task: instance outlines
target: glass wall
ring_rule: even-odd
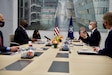
[[[57,15],[58,17],[60,30],[62,30],[67,31],[68,29],[70,17],[72,16],[73,20],[74,30],[77,31],[78,31],[81,26],[83,26],[87,28],[87,30],[89,30],[88,27],[89,22],[92,21],[97,21],[98,27],[98,28],[100,31],[104,31],[104,30],[102,26],[102,18],[103,14],[109,11],[109,4],[110,0],[18,0],[19,2],[19,7],[18,5],[19,11],[19,18],[18,18],[19,20],[24,19],[26,19],[27,20],[29,25],[28,29],[32,29],[35,30],[33,29],[48,30],[53,30],[55,26],[55,19]]]
[[[83,26],[88,27],[89,22],[92,20],[92,21],[96,21],[98,25],[98,29],[101,31],[105,31],[104,30],[102,26],[102,18],[103,14],[109,11],[109,0],[74,0],[74,5],[75,13],[76,17],[75,18],[77,23]]]
[[[53,24],[54,26],[54,21],[55,17],[54,19],[55,11],[57,6],[58,0],[18,0],[19,2],[18,8],[19,10],[19,20],[18,18],[19,22],[22,18],[23,19],[27,20],[29,25],[27,29],[34,29],[32,30],[36,29],[49,30],[53,27],[54,28]]]

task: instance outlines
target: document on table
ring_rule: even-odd
[[[77,43],[73,45],[77,46],[83,46],[83,44],[81,43]]]
[[[78,54],[82,54],[93,55],[98,55],[98,53],[94,51],[90,50],[81,49],[83,50],[78,50],[77,52]]]

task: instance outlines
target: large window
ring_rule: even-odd
[[[55,26],[55,16],[54,18],[56,9],[58,1],[59,0],[51,0],[51,3],[50,1],[49,3],[50,0],[18,0],[19,4],[18,2],[19,16],[18,21],[19,19],[19,21],[23,19],[27,20],[28,24],[28,28],[27,29],[33,30],[31,29],[35,30],[33,29],[49,30],[53,30]]]
[[[79,26],[79,24],[83,26],[88,27],[89,22],[92,21],[96,21],[98,25],[97,26],[99,30],[104,31],[104,29],[102,25],[103,21],[102,23],[102,17],[104,14],[105,13],[109,11],[109,0],[75,0],[74,2],[74,6],[75,12],[76,18],[75,16],[76,21],[78,24]]]
[[[72,23],[73,21],[74,29],[75,31],[79,30],[80,27],[83,26],[87,28],[88,30],[88,25],[90,21],[94,21],[98,22],[98,29],[103,29],[102,22],[102,18],[103,14],[109,11],[109,0],[18,0],[19,4],[18,9],[19,7],[19,20],[24,19],[26,19],[27,20],[29,25],[28,28],[28,29],[32,30],[31,29],[35,30],[33,29],[50,30],[54,30],[55,26],[55,18],[58,17],[59,26],[60,30],[64,30],[67,31],[68,29],[69,24],[71,15],[73,19]],[[69,2],[72,1],[74,2]]]
[[[109,12],[109,8],[107,7],[97,7],[99,8],[95,8],[97,16],[99,14],[103,14],[107,12],[108,10]]]

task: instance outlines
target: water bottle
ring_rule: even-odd
[[[28,42],[29,46],[27,54],[28,57],[33,57],[34,55],[33,46],[32,45],[32,41],[30,41]]]
[[[28,50],[33,50],[33,48],[32,41],[29,41],[28,43],[29,45]]]

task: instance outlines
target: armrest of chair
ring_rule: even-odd
[[[14,42],[10,42],[10,46],[19,46],[21,44]]]

